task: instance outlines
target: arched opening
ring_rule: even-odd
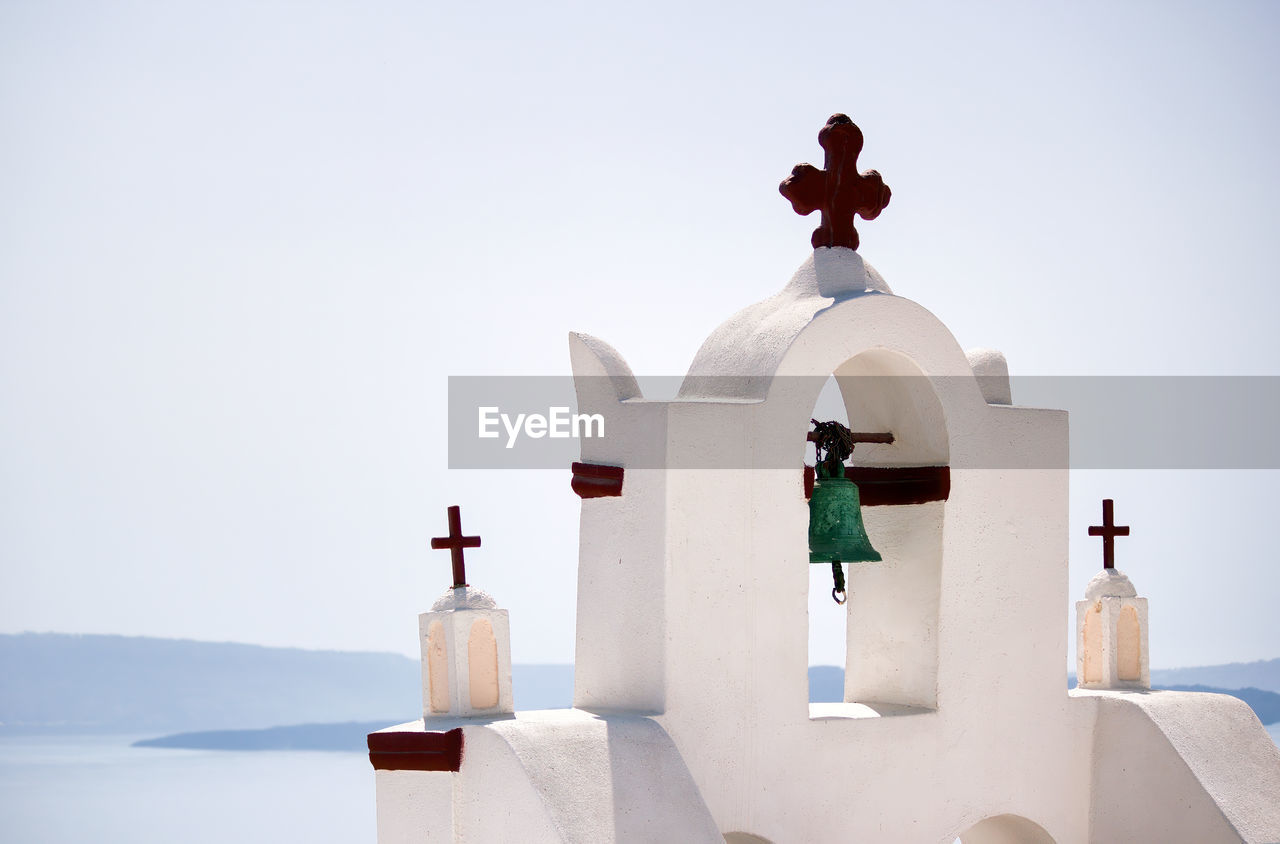
[[[450,708],[450,697],[448,677],[448,666],[446,636],[443,622],[434,619],[429,626],[427,647],[428,659],[428,669],[429,705],[432,713],[447,713]]]
[[[480,618],[473,622],[468,639],[469,692],[472,709],[489,709],[497,706],[499,701],[498,665],[496,640],[492,624],[488,619]]]
[[[1094,684],[1102,682],[1101,603],[1097,602],[1086,611],[1082,640],[1083,654],[1083,676],[1081,680],[1081,684]]]
[[[985,819],[960,835],[957,839],[964,844],[1055,844],[1054,840],[1043,827],[1021,816],[1006,814]]]
[[[866,704],[862,714],[884,714],[936,709],[937,702],[938,618],[941,590],[942,538],[945,501],[936,499],[875,504],[865,491],[862,516],[870,540],[883,559],[879,562],[845,565],[848,600],[844,608],[844,702]],[[856,355],[832,373],[845,423],[856,432],[893,433],[894,443],[857,444],[850,462],[857,469],[902,470],[921,467],[946,467],[950,457],[943,409],[931,382],[907,356],[885,350],[872,350]],[[813,642],[815,613],[830,613],[831,574],[828,567],[821,582],[815,574],[811,584],[811,655],[817,646]],[[816,406],[814,418],[824,421],[824,398],[830,391],[825,389]]]
[[[847,607],[836,605],[832,599],[833,577],[829,565],[809,564],[808,612],[809,702],[833,703],[845,701],[845,676],[847,661]],[[834,420],[849,425],[844,403],[834,375],[826,380],[815,406],[811,417],[822,421]],[[805,465],[812,466],[815,462],[814,446],[810,443],[805,446]],[[844,564],[846,572],[852,564]]]
[[[1140,624],[1136,608],[1132,606],[1126,606],[1121,609],[1117,623],[1117,669],[1118,679],[1122,681],[1137,681],[1141,679],[1141,653]]]

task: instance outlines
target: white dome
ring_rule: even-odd
[[[484,591],[469,586],[463,587],[451,588],[434,603],[431,608],[432,612],[455,610],[492,609],[497,607],[496,601]]]
[[[1085,594],[1087,600],[1093,600],[1103,597],[1137,597],[1136,589],[1127,576],[1117,569],[1104,569],[1092,578],[1086,589]]]

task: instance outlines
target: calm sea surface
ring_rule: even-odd
[[[0,737],[0,840],[17,844],[112,844],[117,841],[132,844],[212,844],[303,841],[315,844],[375,841],[374,776],[365,753],[196,751],[129,747],[133,737],[108,736]],[[1266,728],[1280,745],[1279,722]]]
[[[111,844],[122,841],[131,844],[215,844],[267,842],[307,842],[349,844],[376,840],[373,770],[365,753],[204,751],[129,747],[135,737],[109,736],[0,736],[0,841],[16,844]]]

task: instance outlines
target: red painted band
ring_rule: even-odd
[[[573,473],[571,489],[582,498],[614,497],[622,494],[624,471],[623,467],[575,462],[570,466]]]
[[[460,769],[463,747],[463,737],[461,727],[445,732],[376,732],[368,735],[369,758],[372,765],[376,770],[456,771]]]
[[[950,490],[949,466],[925,466],[921,467],[845,467],[845,476],[857,484],[861,506],[898,506],[948,500]],[[814,468],[805,465],[803,479],[805,499],[811,498],[814,480]]]

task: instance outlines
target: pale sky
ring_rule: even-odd
[[[776,186],[799,161],[822,162],[815,135],[831,112],[848,112],[867,136],[861,167],[878,169],[894,192],[890,208],[860,228],[863,254],[895,289],[938,314],[963,345],[1001,348],[1016,375],[1280,375],[1274,227],[1280,216],[1280,6],[1274,3],[880,4],[645,4],[613,9],[597,3],[7,3],[0,18],[0,631],[99,632],[416,653],[416,618],[448,584],[448,555],[428,550],[453,502],[484,541],[467,570],[511,612],[516,662],[571,661],[579,505],[565,471],[463,472],[446,468],[445,378],[463,374],[569,374],[566,333],[583,330],[611,342],[641,375],[682,375],[705,336],[729,314],[780,289],[805,257],[815,218],[796,217]],[[1150,600],[1153,667],[1280,657],[1280,568],[1274,563],[1275,471],[1089,471],[1072,475],[1071,589],[1062,618],[1100,564],[1099,543],[1084,535],[1108,495],[1134,536],[1119,541],[1118,562]]]

